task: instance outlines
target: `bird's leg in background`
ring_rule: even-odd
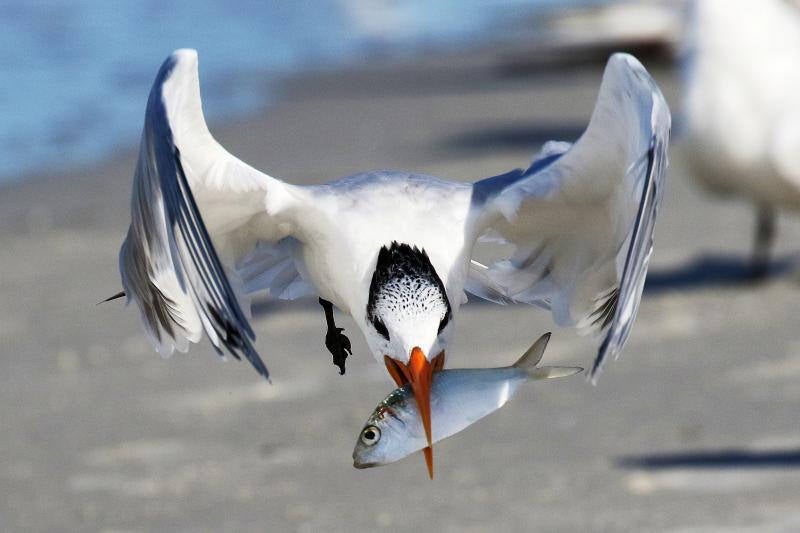
[[[751,262],[750,276],[754,279],[762,279],[767,275],[776,231],[776,213],[774,209],[768,206],[760,205],[757,209],[756,231],[755,231],[753,252]]]
[[[325,339],[325,345],[331,353],[333,357],[333,364],[339,368],[340,375],[345,375],[345,362],[348,355],[352,355],[351,344],[348,338],[343,334],[344,328],[337,327],[334,320],[333,311],[333,304],[326,300],[319,298],[319,304],[323,307],[325,314],[327,326],[327,331]]]

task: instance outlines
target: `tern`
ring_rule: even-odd
[[[586,131],[575,144],[548,142],[529,167],[470,183],[448,181],[432,176],[393,170],[370,171],[314,186],[292,185],[254,169],[225,150],[210,134],[202,114],[196,51],[177,50],[163,63],[150,93],[133,185],[130,226],[119,255],[123,294],[138,305],[145,330],[159,352],[185,351],[206,336],[218,353],[246,359],[267,379],[269,373],[254,345],[255,335],[249,321],[249,295],[262,290],[282,300],[316,295],[324,308],[328,325],[325,343],[342,371],[351,345],[333,319],[334,307],[353,316],[376,359],[385,366],[398,386],[411,384],[429,445],[424,454],[430,476],[432,471],[430,391],[433,373],[443,368],[459,310],[468,293],[499,303],[521,302],[549,309],[557,324],[597,332],[602,339],[591,373],[595,377],[605,359],[618,355],[628,337],[639,303],[651,251],[655,220],[664,187],[670,120],[669,108],[652,78],[634,57],[620,53],[611,57],[605,69],[597,103]],[[514,246],[512,255],[487,267],[472,259],[473,248],[480,238],[500,239]]]
[[[691,176],[700,184],[714,193],[747,199],[757,207],[756,228],[751,263],[751,276],[761,277],[767,274],[778,209],[800,210],[800,67],[800,5],[786,0],[696,0],[690,10],[690,28],[684,42],[684,105],[687,160],[691,169]]]

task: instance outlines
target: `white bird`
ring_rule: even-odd
[[[751,269],[755,277],[766,275],[774,235],[777,208],[800,210],[800,7],[786,0],[696,0],[690,10],[690,28],[684,43],[686,150],[693,178],[706,188],[719,194],[738,196],[754,203],[758,211]]]
[[[183,351],[206,335],[218,352],[246,358],[265,378],[269,374],[253,344],[255,336],[248,320],[249,294],[262,290],[283,300],[316,294],[325,308],[329,326],[326,343],[343,369],[350,343],[333,321],[333,305],[354,317],[377,361],[384,363],[397,384],[411,383],[430,443],[430,388],[432,373],[444,367],[445,350],[453,335],[453,324],[467,292],[498,302],[522,302],[549,308],[557,324],[605,333],[592,373],[598,372],[605,358],[617,355],[626,341],[637,310],[651,252],[654,223],[664,185],[670,116],[665,99],[647,72],[634,57],[618,53],[609,60],[589,127],[575,144],[548,143],[528,168],[466,184],[403,171],[371,171],[316,186],[293,186],[254,169],[227,152],[210,134],[202,115],[195,50],[178,50],[162,64],[149,98],[133,190],[131,224],[119,256],[124,294],[140,308],[144,326],[159,352]],[[499,235],[516,249],[510,257],[488,268],[470,260],[476,240],[485,235]],[[431,449],[425,455],[432,473]]]

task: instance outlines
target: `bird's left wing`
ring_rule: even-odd
[[[476,214],[476,234],[495,232],[515,247],[511,256],[487,268],[474,262],[467,290],[496,301],[517,301],[550,308],[558,325],[605,333],[590,375],[594,379],[606,358],[617,356],[627,339],[639,305],[651,251],[655,218],[663,194],[671,115],[662,94],[643,66],[629,54],[614,54],[606,66],[596,106],[586,131],[575,144],[548,143],[527,171],[518,170],[474,183],[473,195]]]
[[[138,162],[134,177],[129,231],[120,251],[120,271],[125,294],[139,306],[145,328],[158,351],[167,355],[175,349],[186,351],[190,342],[199,342],[205,333],[218,353],[226,351],[238,359],[244,356],[264,378],[269,374],[253,344],[255,336],[248,320],[249,309],[244,294],[252,275],[239,277],[236,273],[236,263],[257,248],[260,242],[277,244],[289,232],[268,214],[266,208],[269,196],[286,195],[287,185],[254,169],[230,154],[211,136],[202,114],[197,66],[197,53],[192,50],[178,50],[164,62],[156,78],[148,100]]]

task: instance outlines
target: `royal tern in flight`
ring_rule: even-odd
[[[314,294],[324,306],[329,328],[325,342],[342,368],[350,343],[333,321],[333,305],[354,318],[373,353],[399,385],[411,383],[429,443],[431,374],[441,368],[465,292],[499,302],[523,302],[551,309],[556,324],[605,333],[591,373],[596,374],[605,358],[618,355],[627,338],[639,304],[651,249],[655,218],[664,184],[670,116],[666,102],[648,73],[633,56],[612,55],[605,70],[599,97],[587,130],[575,144],[548,143],[529,167],[468,184],[402,171],[371,171],[316,186],[293,186],[252,168],[226,151],[210,134],[202,113],[195,50],[178,50],[162,64],[150,94],[133,188],[131,225],[119,254],[123,293],[139,307],[146,330],[160,353],[183,351],[206,335],[218,352],[246,358],[265,378],[269,374],[253,343],[255,336],[248,320],[249,294],[263,290],[283,300]],[[490,234],[514,245],[514,254],[488,268],[470,260],[477,239]],[[432,473],[431,448],[426,451],[427,466]]]
[[[782,0],[696,0],[690,10],[690,26],[685,44],[685,83],[686,151],[692,177],[705,187],[716,193],[742,197],[753,202],[757,209],[755,241],[751,265],[752,275],[759,278],[767,273],[771,246],[774,239],[776,212],[779,208],[800,209],[800,4]]]

